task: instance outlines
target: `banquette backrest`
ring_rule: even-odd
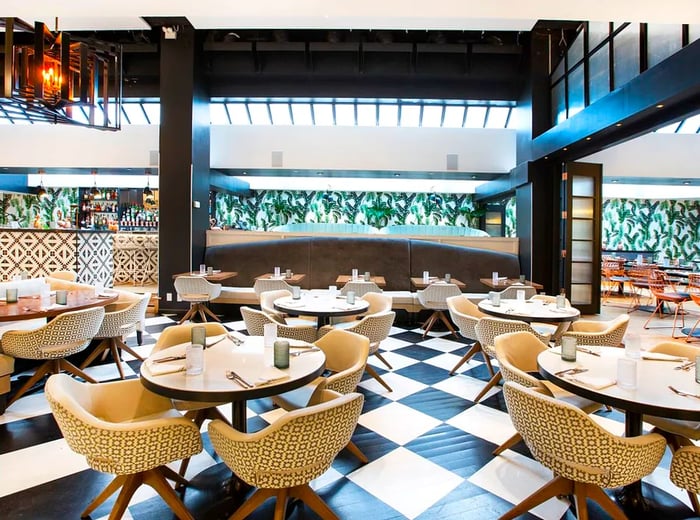
[[[255,277],[266,272],[272,272],[274,265],[307,275],[300,286],[304,288],[324,288],[334,284],[338,274],[350,274],[353,268],[384,276],[386,281],[385,291],[404,291],[415,290],[410,284],[410,277],[421,277],[424,270],[440,276],[447,272],[466,284],[464,292],[482,292],[486,290],[478,278],[489,277],[494,270],[503,276],[516,277],[520,274],[519,259],[513,254],[404,238],[344,237],[318,236],[220,245],[207,247],[204,262],[214,268],[239,272],[230,284],[238,287],[253,286]]]

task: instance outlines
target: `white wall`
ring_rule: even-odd
[[[211,164],[212,168],[271,168],[271,155],[274,150],[283,152],[283,169],[416,171],[446,172],[446,154],[458,154],[458,171],[506,173],[515,166],[515,131],[500,129],[385,128],[375,127],[258,127],[214,126],[212,130],[211,141],[212,145]]]

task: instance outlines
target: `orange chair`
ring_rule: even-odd
[[[688,293],[678,293],[673,285],[662,271],[655,270],[651,272],[648,280],[649,288],[656,301],[656,307],[643,326],[645,329],[649,329],[649,323],[654,315],[658,313],[660,318],[663,318],[664,306],[666,302],[675,304],[674,320],[672,327],[672,338],[680,337],[675,335],[677,320],[680,313],[682,323],[681,327],[685,326],[683,304],[691,299]]]

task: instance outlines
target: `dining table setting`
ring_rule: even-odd
[[[369,303],[360,297],[355,298],[350,302],[346,296],[341,295],[335,291],[323,290],[312,290],[308,291],[300,291],[300,298],[294,298],[293,296],[277,298],[273,303],[275,309],[291,315],[315,316],[317,320],[317,329],[329,323],[331,317],[335,317],[356,315],[361,314],[369,308]]]

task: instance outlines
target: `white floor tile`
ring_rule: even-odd
[[[441,424],[441,421],[400,403],[391,403],[359,416],[359,424],[377,433],[398,444],[405,444],[411,441]]]
[[[469,400],[473,400],[483,389],[487,383],[486,381],[469,376],[461,374],[450,377],[433,385],[433,387],[438,389]],[[495,386],[488,391],[482,400],[487,398],[501,391],[500,386]]]
[[[552,473],[539,463],[510,450],[506,450],[501,456],[496,457],[470,477],[468,481],[514,504],[518,503],[534,492],[552,478]],[[545,520],[559,520],[565,513],[570,505],[568,501],[552,498],[529,512]]]
[[[19,420],[26,419],[40,415],[51,413],[49,405],[43,392],[25,395],[8,407],[3,415],[0,415],[0,424],[8,423]]]
[[[451,371],[454,366],[461,360],[462,356],[449,353],[444,353],[426,360],[424,362],[431,365]],[[456,372],[456,374],[460,374],[467,370],[477,367],[483,363],[476,361],[472,358],[461,366]]]
[[[453,341],[446,339],[442,339],[448,337],[455,338],[451,334],[442,337],[432,338],[421,341],[418,345],[443,352],[450,352],[458,348],[460,344]]]
[[[115,363],[106,363],[99,365],[90,365],[84,369],[85,373],[92,377],[98,381],[108,381],[121,378],[119,372]],[[135,376],[136,374],[126,362],[122,362],[122,367],[125,377]],[[133,360],[134,358],[128,354],[125,354],[124,361],[127,361],[127,355],[129,360]]]
[[[363,381],[358,385],[367,390],[380,394],[389,399],[396,401],[424,389],[429,386],[413,379],[405,377],[399,374],[389,372],[384,374],[380,374],[383,380],[392,388],[392,392],[390,392],[371,376]]]
[[[166,316],[153,316],[155,317],[150,317],[145,320],[146,327],[164,324],[173,324],[173,320]]]
[[[4,468],[2,473],[7,475],[11,474],[11,478],[0,478],[0,497],[4,496],[54,480],[84,470],[88,468],[85,457],[74,453],[68,446],[64,439],[61,439],[10,452],[0,455],[0,468]]]
[[[659,467],[651,474],[643,478],[643,481],[663,490],[676,498],[692,509],[692,506],[690,500],[686,491],[675,486],[670,480],[668,469],[664,469]]]
[[[390,352],[380,352],[383,358],[391,365],[393,370],[397,370],[420,362],[413,358],[405,356],[389,351]],[[387,370],[388,368],[380,359],[375,356],[369,356],[368,363],[374,366]]]
[[[448,424],[466,432],[499,445],[511,437],[516,431],[512,424],[511,420],[507,413],[485,406],[477,404],[468,409],[447,421]]]
[[[381,350],[386,351],[391,351],[411,345],[412,343],[402,340],[390,337],[389,337],[384,340],[380,343]]]
[[[348,478],[353,482],[378,498],[410,519],[414,519],[464,481],[457,475],[404,448],[398,448],[390,453],[364,466],[350,474]]]

